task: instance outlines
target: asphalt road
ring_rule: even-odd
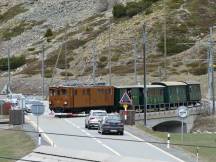
[[[164,151],[150,144],[142,142],[136,142],[113,140],[109,139],[87,138],[76,137],[72,136],[52,135],[49,134],[44,136],[50,143],[57,147],[65,148],[75,150],[83,150],[97,152],[106,153],[122,157],[127,156],[139,158],[144,158],[156,160],[160,160],[168,162],[182,162],[184,161]],[[115,139],[136,140],[140,141],[141,139],[135,136],[129,132],[125,131],[125,133],[123,136],[119,135],[102,135],[97,132],[97,130],[90,130],[86,129],[84,124],[85,120],[85,117],[73,118],[55,118],[49,117],[47,114],[39,117],[39,123],[40,131],[56,133],[77,135],[79,136],[98,137],[102,137]],[[32,121],[32,125],[36,126],[36,117],[28,114],[28,118]]]

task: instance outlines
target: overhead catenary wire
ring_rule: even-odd
[[[118,138],[111,138],[95,136],[80,135],[74,134],[59,133],[51,132],[47,132],[43,131],[45,132],[39,131],[40,132],[35,131],[25,130],[20,130],[12,129],[0,128],[0,130],[11,131],[23,132],[30,133],[36,133],[52,135],[61,136],[70,137],[85,138],[96,139],[94,138],[98,139],[109,140],[115,141],[130,142],[143,143],[160,144],[165,144],[166,146],[167,142],[148,141],[144,140],[134,140]],[[195,147],[199,146],[201,148],[211,148],[216,149],[216,146],[199,145],[185,144],[175,143],[171,143],[171,145],[180,146]]]

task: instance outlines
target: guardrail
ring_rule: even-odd
[[[169,111],[164,111],[152,112],[148,112],[147,115],[147,120],[153,119],[166,118],[178,117],[178,111],[176,110],[167,110]],[[202,104],[198,106],[189,107],[188,109],[189,111],[189,115],[196,115],[205,114],[209,114],[209,110],[208,106]],[[143,113],[137,113],[135,119],[136,121],[141,120],[145,119],[144,118],[144,117]]]

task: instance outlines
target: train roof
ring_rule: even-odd
[[[61,85],[57,86],[51,86],[48,88],[87,88],[100,87],[113,87],[115,86],[103,85],[82,85],[70,86]]]
[[[114,86],[117,88],[144,88],[144,85],[127,85],[125,86]],[[147,88],[160,88],[158,87],[162,88],[165,86],[159,85],[147,85]]]
[[[183,81],[184,83],[192,85],[199,85],[201,83],[194,81]]]
[[[172,81],[168,81],[166,82],[154,82],[151,84],[155,85],[160,84],[158,85],[171,86],[176,86],[183,85],[181,86],[186,85],[187,85],[187,84],[183,82]]]

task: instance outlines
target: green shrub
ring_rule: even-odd
[[[141,12],[146,10],[146,14],[148,14],[152,13],[152,10],[149,8],[151,7],[153,3],[157,2],[159,0],[141,0],[137,2],[128,2],[125,7],[123,4],[116,4],[113,8],[113,17],[118,18],[127,16],[130,17],[134,17],[132,16],[136,15]]]
[[[120,56],[120,54],[114,54],[111,59],[112,62],[117,62],[119,60]]]
[[[45,78],[51,78],[52,76],[53,71],[50,69],[46,69],[44,75]]]
[[[86,26],[85,30],[86,32],[90,32],[94,30],[93,27],[89,26]]]
[[[183,36],[178,35],[177,37],[173,36],[168,36],[166,40],[167,48],[167,55],[171,56],[184,51],[188,49],[192,46],[193,41],[192,41],[187,38]],[[161,36],[160,40],[157,46],[158,46],[159,49],[162,53],[164,50],[164,38],[165,37]],[[182,43],[187,43],[185,44]]]
[[[67,71],[67,72],[64,71],[59,74],[62,76],[73,76],[73,73]]]
[[[114,6],[112,12],[113,13],[113,17],[118,18],[126,16],[126,7],[122,4],[117,4],[115,5]]]
[[[35,48],[31,47],[32,48],[28,48],[28,51],[35,51]]]
[[[105,56],[101,56],[99,60],[101,61],[99,62],[106,62],[107,61],[107,57]]]
[[[49,28],[48,28],[44,36],[47,37],[49,37],[53,36],[53,33],[51,29]]]
[[[128,2],[126,5],[126,12],[127,16],[131,17],[137,14],[142,11],[142,9],[140,5],[138,4],[140,3],[134,2]]]
[[[148,9],[150,6],[151,8],[152,3],[155,3],[150,0],[142,0],[138,2],[137,2],[140,7],[142,10],[141,11]]]
[[[10,59],[10,67],[11,69],[15,69],[25,64],[26,63],[26,59],[24,55],[23,55],[16,57],[17,56],[12,56]],[[0,70],[4,71],[8,70],[8,58],[4,58],[0,59]]]

